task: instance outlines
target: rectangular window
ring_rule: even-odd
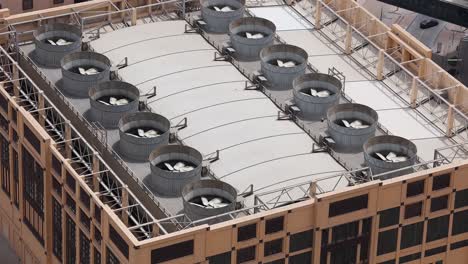
[[[2,95],[0,95],[0,107],[6,114],[8,111],[8,100]]]
[[[312,253],[310,252],[306,252],[304,253],[292,256],[289,257],[289,264],[298,264],[311,263],[312,261]]]
[[[88,193],[82,188],[80,188],[80,200],[87,209],[89,210],[90,206],[90,197]]]
[[[52,222],[53,227],[52,232],[53,236],[52,243],[53,253],[61,262],[62,260],[62,209],[61,205],[56,199],[52,197],[52,213],[53,217]]]
[[[71,211],[75,214],[76,214],[76,204],[72,197],[67,193],[66,196],[66,204]]]
[[[464,240],[462,241],[456,242],[451,244],[450,246],[450,250],[453,250],[465,247],[468,247],[468,240]]]
[[[33,0],[23,0],[22,5],[23,10],[28,10],[33,8]]]
[[[89,231],[90,229],[90,219],[83,210],[80,209],[80,221],[85,228]]]
[[[94,215],[95,221],[96,219],[99,224],[101,220],[101,210],[97,204],[95,204],[94,209]]]
[[[19,195],[20,191],[19,180],[19,165],[18,154],[13,148],[12,150],[12,158],[13,168],[12,173],[13,171],[14,192],[14,196],[13,194],[14,199],[14,203],[17,208],[19,208]]]
[[[208,263],[211,264],[226,264],[231,263],[231,251],[229,251],[224,253],[223,253],[209,257],[208,258]]]
[[[75,193],[76,189],[76,182],[73,176],[68,172],[66,172],[66,183],[69,188],[70,188],[73,193]]]
[[[86,236],[81,230],[80,232],[80,239],[79,237],[80,243],[80,264],[89,264],[90,262],[90,242]]]
[[[448,235],[449,219],[449,215],[444,215],[446,216],[443,216],[431,219],[428,220],[426,242],[429,242],[447,237]]]
[[[381,255],[395,251],[397,247],[398,229],[396,228],[394,229],[382,232],[379,233],[378,240],[378,244],[377,255]]]
[[[450,178],[451,174],[447,174],[436,176],[434,176],[433,181],[432,189],[433,191],[438,190],[449,187],[450,185]]]
[[[424,193],[425,180],[421,180],[419,181],[418,181],[410,183],[407,184],[407,197],[410,197],[422,194]]]
[[[107,257],[106,264],[120,264],[120,261],[119,260],[108,247],[107,249]]]
[[[468,224],[466,224],[468,221],[468,210],[466,210],[464,211],[458,212],[453,215],[452,235],[455,235],[463,233],[468,232]]]
[[[5,193],[9,196],[10,196],[10,170],[9,147],[9,143],[7,139],[0,135],[0,150],[1,178],[2,188]]]
[[[447,209],[448,205],[448,195],[444,195],[446,196],[436,197],[431,199],[431,204],[430,211],[433,212],[445,209]]]
[[[57,159],[53,154],[52,156],[52,166],[53,170],[57,173],[58,176],[61,176],[61,169],[62,167],[60,162],[59,159]]]
[[[97,243],[100,244],[100,243],[102,239],[101,233],[99,229],[95,226],[94,227],[94,238]]]
[[[3,130],[5,132],[8,134],[9,128],[9,122],[1,113],[0,115],[0,126]]]
[[[275,260],[270,262],[265,262],[265,264],[285,264],[285,259],[277,259],[279,260]],[[291,263],[291,262],[292,261],[288,262]]]
[[[379,264],[395,264],[396,262],[396,260],[394,259],[392,260],[390,260],[378,263]]]
[[[41,145],[40,141],[36,136],[29,128],[27,125],[23,125],[24,132],[24,136],[27,140],[37,152],[37,153],[41,153]]]
[[[127,258],[129,257],[129,247],[127,243],[126,242],[114,228],[111,224],[109,227],[109,237],[116,247],[120,250],[123,255]]]
[[[415,260],[419,259],[421,257],[421,253],[419,252],[417,253],[411,254],[406,256],[400,257],[399,262],[400,264],[409,262]]]
[[[256,246],[252,246],[250,247],[249,247],[237,250],[237,264],[238,264],[250,261],[255,260],[256,256]]]
[[[425,252],[424,256],[427,257],[442,253],[446,251],[447,247],[448,246],[440,246],[442,247],[433,248],[425,251]]]
[[[394,208],[386,209],[386,210],[379,212],[379,226],[380,228],[384,228],[390,226],[399,224],[400,211],[400,207],[396,207]]]
[[[289,240],[289,251],[290,253],[294,252],[308,248],[311,248],[313,244],[313,229],[309,230],[290,235]]]
[[[329,217],[332,217],[356,211],[367,208],[368,206],[368,195],[366,194],[364,195],[358,196],[331,203],[330,202],[329,211]]]
[[[187,240],[189,241],[180,242],[175,244],[160,248],[152,250],[151,253],[151,263],[154,264],[179,258],[187,256],[192,255],[194,251],[194,241],[192,240]]]
[[[252,224],[244,226],[238,228],[237,236],[237,240],[238,242],[248,240],[256,237],[256,230],[257,226],[256,223],[254,224]]]
[[[53,3],[56,4],[60,4],[64,3],[64,0],[54,0]]]
[[[336,226],[332,228],[332,242],[334,243],[344,241],[357,236],[359,231],[359,221],[355,221],[353,222],[344,224]]]
[[[22,155],[23,169],[23,190],[24,204],[23,208],[24,220],[25,223],[41,244],[43,244],[44,220],[44,173],[42,168],[35,160],[26,149],[23,149]]]
[[[94,250],[94,264],[101,264],[101,254],[95,247]]]
[[[66,252],[66,257],[67,261],[64,263],[76,263],[76,233],[75,224],[72,218],[70,218],[67,214],[66,216],[66,240],[65,238],[66,244],[66,248],[65,246]]]
[[[414,217],[420,216],[422,212],[422,202],[418,202],[413,204],[407,205],[405,207],[405,213],[404,218],[407,219]]]
[[[264,247],[264,256],[268,256],[283,252],[282,251],[283,245],[283,240],[282,238],[271,241],[265,242]]]
[[[468,206],[468,189],[464,189],[466,190],[457,191],[455,195],[455,208],[462,208],[460,207]]]
[[[284,217],[282,216],[275,218],[266,220],[265,223],[265,234],[270,234],[278,232],[283,230],[284,221]]]
[[[400,246],[401,250],[407,248],[421,244],[422,241],[423,231],[424,222],[420,222],[402,227],[402,236]]]
[[[62,192],[62,187],[60,183],[55,177],[52,177],[52,186],[54,191],[60,196],[61,196]]]

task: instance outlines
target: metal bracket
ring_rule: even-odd
[[[217,51],[215,51],[214,54],[214,61],[229,61],[231,60],[231,56],[228,54],[222,54]]]
[[[157,86],[153,86],[153,90],[152,92],[148,92],[148,93],[144,95],[147,96],[148,99],[155,97],[157,94]]]
[[[290,120],[292,119],[292,115],[287,113],[281,112],[283,111],[278,111],[277,120]]]

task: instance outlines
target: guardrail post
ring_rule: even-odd
[[[416,105],[418,93],[417,81],[418,77],[413,77],[410,94],[410,103],[412,108],[416,108],[418,106]]]
[[[447,120],[446,135],[447,137],[451,137],[453,134],[452,135],[452,131],[454,124],[454,120],[453,105],[450,105],[448,109]]]
[[[347,54],[347,55],[351,54],[352,38],[352,28],[350,24],[348,24],[347,27],[346,31],[345,44],[345,54]]]
[[[315,18],[315,22],[314,26],[317,30],[321,28],[321,15],[322,9],[321,11],[322,5],[320,0],[318,0],[316,1]]]
[[[384,52],[381,48],[379,51],[378,57],[377,68],[377,75],[376,73],[377,78],[376,79],[380,81],[381,80],[383,80],[383,76],[384,60]]]
[[[136,26],[137,24],[137,10],[136,8],[132,8],[132,16],[131,20],[132,26]]]

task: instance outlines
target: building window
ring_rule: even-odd
[[[73,176],[68,172],[66,174],[66,183],[69,188],[70,188],[73,193],[75,193],[76,187],[76,182]]]
[[[75,224],[72,218],[70,218],[67,214],[66,217],[66,240],[65,238],[66,244],[66,257],[67,261],[64,263],[76,263],[76,233]]]
[[[265,262],[265,264],[285,264],[285,259],[277,259],[279,260],[274,260],[270,262]],[[289,263],[294,263],[290,261],[292,260],[290,260]]]
[[[61,176],[61,169],[62,167],[60,162],[53,154],[52,156],[52,166],[53,170],[57,173],[58,176]]]
[[[397,262],[395,261],[397,260],[394,259],[390,260],[378,263],[379,264],[394,264]]]
[[[256,237],[256,227],[257,227],[256,223],[254,224],[252,224],[244,226],[238,228],[237,236],[237,240],[238,242],[248,240]]]
[[[10,170],[9,147],[9,143],[7,139],[0,135],[0,149],[1,175],[2,189],[9,197],[10,195]]]
[[[265,242],[264,247],[264,256],[268,256],[283,252],[282,251],[283,245],[283,240],[282,238],[271,241]]]
[[[449,221],[449,217],[450,216],[446,215],[445,216],[437,217],[438,218],[429,219],[428,223],[427,230],[426,242],[429,242],[447,237],[448,233]]]
[[[101,264],[101,254],[95,247],[94,250],[94,264]]]
[[[23,0],[22,5],[23,10],[28,10],[33,8],[33,0]]]
[[[419,252],[417,253],[411,254],[406,256],[400,257],[399,262],[400,264],[409,262],[415,260],[419,259],[421,257],[421,253]]]
[[[71,211],[72,212],[75,214],[76,214],[76,204],[72,197],[67,193],[66,196],[66,204]]]
[[[450,174],[443,174],[445,175],[434,176],[433,181],[432,189],[433,191],[438,190],[449,187],[450,185]]]
[[[464,189],[466,190],[457,191],[455,195],[455,208],[462,208],[460,207],[468,206],[468,189]]]
[[[424,222],[420,222],[413,224],[402,227],[400,248],[403,249],[407,248],[421,244],[422,240]]]
[[[422,212],[422,202],[417,202],[419,203],[416,203],[405,206],[405,213],[404,218],[407,219],[414,217],[420,216]]]
[[[127,243],[125,241],[120,235],[114,228],[111,224],[109,227],[109,236],[111,240],[114,244],[121,252],[127,259],[129,256],[129,247]]]
[[[6,114],[8,111],[8,100],[2,95],[0,95],[0,107]]]
[[[80,188],[80,199],[83,204],[84,206],[85,204],[85,206],[89,211],[90,205],[90,197],[88,193],[82,188]]]
[[[99,224],[101,220],[101,210],[97,204],[95,204],[94,209],[94,218]]]
[[[456,242],[451,244],[450,246],[450,250],[453,250],[465,247],[468,247],[468,240],[464,240],[462,241]]]
[[[23,125],[24,132],[24,136],[27,140],[37,152],[37,153],[41,153],[41,145],[39,140],[36,136],[29,128],[27,125]]]
[[[120,261],[119,260],[108,247],[107,249],[107,257],[106,264],[120,264]]]
[[[60,203],[54,198],[52,198],[52,217],[53,215],[52,223],[53,227],[52,231],[53,235],[52,243],[53,253],[61,262],[62,260],[62,208]]]
[[[23,210],[25,223],[40,242],[43,244],[43,237],[44,205],[43,201],[44,193],[43,170],[26,149],[23,149],[22,161],[23,163],[23,189],[24,205]]]
[[[60,183],[55,177],[52,177],[52,186],[54,191],[60,196],[61,196],[62,192],[62,187]]]
[[[64,0],[54,0],[54,2],[52,3],[56,4],[60,4],[64,3]]]
[[[152,250],[151,253],[151,263],[153,264],[167,261],[187,256],[192,255],[194,251],[194,241],[192,240],[182,242],[178,243],[164,247]]]
[[[447,247],[448,246],[443,246],[435,248],[427,250],[426,249],[424,256],[427,257],[442,253],[446,251]]]
[[[253,246],[249,247],[237,250],[237,264],[243,263],[246,262],[253,260],[255,260],[256,256],[256,246]]]
[[[302,232],[290,235],[289,240],[289,252],[295,252],[303,249],[310,248],[312,247],[313,243],[313,230],[307,230]]]
[[[355,221],[353,222],[344,224],[336,226],[332,228],[332,243],[334,243],[349,240],[347,239],[353,238],[357,236],[359,231],[359,221]]]
[[[331,203],[330,202],[329,211],[329,217],[332,217],[356,211],[367,208],[368,206],[368,195],[366,194],[364,195],[358,196],[351,198]]]
[[[88,239],[82,231],[80,231],[80,264],[89,264],[90,262],[90,244]]]
[[[13,194],[14,199],[13,200],[16,207],[19,208],[19,195],[20,191],[19,180],[19,167],[18,154],[13,148],[12,150],[12,158],[13,168],[12,173],[13,171],[14,192],[14,196]]]
[[[466,210],[464,211],[458,212],[453,215],[452,235],[455,235],[463,233],[468,232],[468,224],[466,224],[468,221],[468,210]]]
[[[379,226],[380,228],[384,228],[390,226],[399,224],[400,211],[400,207],[397,207],[389,209],[379,212]]]
[[[418,181],[410,183],[407,184],[407,197],[410,197],[422,194],[424,193],[425,180],[421,180],[419,181]]]
[[[396,228],[397,229],[387,230],[389,231],[380,232],[378,238],[378,244],[377,255],[381,255],[395,251],[397,247],[398,229]]]
[[[288,264],[296,264],[311,263],[312,261],[312,253],[310,252],[307,252],[293,256],[291,256],[290,255]]]
[[[3,130],[5,132],[8,134],[9,128],[9,122],[1,113],[0,115],[0,126]],[[1,98],[1,94],[0,96]]]
[[[447,209],[448,205],[448,195],[444,196],[438,197],[435,198],[432,198],[431,201],[430,211],[433,212],[445,209]]]
[[[85,228],[89,231],[90,229],[90,218],[83,212],[84,211],[80,209],[80,221]]]
[[[284,217],[282,216],[275,218],[266,220],[265,223],[265,234],[270,234],[278,232],[283,230],[284,221]]]
[[[216,255],[209,257],[208,258],[208,263],[211,264],[226,264],[231,263],[231,251],[227,252]]]

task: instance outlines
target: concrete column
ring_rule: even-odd
[[[418,94],[417,81],[417,77],[414,77],[412,81],[411,89],[410,94],[410,99],[411,107],[414,108],[416,107],[416,103]]]
[[[377,80],[383,80],[383,76],[384,58],[384,52],[381,48],[379,51],[377,65]]]
[[[132,26],[136,26],[137,24],[137,9],[135,8],[130,9],[132,10],[131,12],[132,16],[131,20]]]
[[[320,1],[318,0],[317,0],[316,4],[315,17],[315,22],[314,26],[317,30],[321,28],[321,9],[322,5]]]
[[[451,131],[452,131],[454,124],[454,109],[453,111],[454,106],[452,105],[451,104],[448,110],[447,120],[446,135],[447,137],[451,137],[452,135]]]
[[[128,186],[124,185],[122,188],[122,208],[124,208],[128,207],[129,203],[128,200]],[[128,217],[125,211],[127,211],[127,209],[123,209],[121,218],[123,223],[127,226],[128,226]]]
[[[65,157],[66,159],[70,159],[72,156],[72,149],[70,145],[72,144],[71,139],[71,129],[70,122],[71,121],[67,120],[65,126]]]
[[[92,167],[93,172],[98,172],[99,170],[99,166],[100,162],[98,157],[99,157],[97,153],[94,153],[93,156],[93,169]],[[95,173],[93,173],[92,177],[93,187],[93,191],[95,192],[99,192],[99,186],[98,175]]]
[[[46,111],[42,109],[46,108],[45,107],[44,91],[40,91],[39,97],[38,100],[39,100],[38,105],[39,103],[38,108],[42,110],[39,110],[39,122],[42,127],[45,127],[45,119]]]
[[[352,28],[350,24],[348,24],[347,27],[346,31],[345,44],[345,54],[347,54],[347,55],[351,54],[352,38]]]

